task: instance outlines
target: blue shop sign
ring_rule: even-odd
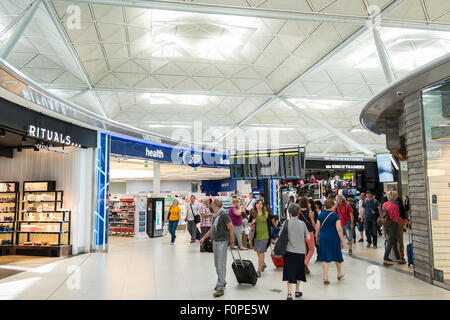
[[[179,147],[167,145],[159,145],[150,143],[146,143],[119,137],[112,136],[111,141],[111,153],[125,156],[129,156],[161,161],[170,162],[177,164],[184,164],[193,167],[204,166],[229,167],[230,162],[228,156],[224,154],[211,152],[187,149]]]

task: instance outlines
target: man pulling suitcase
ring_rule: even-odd
[[[218,278],[215,288],[214,297],[218,297],[224,295],[224,291],[226,284],[226,272],[227,248],[231,245],[233,245],[234,237],[234,228],[229,214],[223,209],[221,199],[215,199],[212,206],[213,210],[212,225],[210,229],[200,240],[200,245],[202,245],[209,236],[213,241],[213,250],[215,266]]]

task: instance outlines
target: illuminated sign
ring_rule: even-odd
[[[365,166],[363,165],[357,165],[339,164],[325,164],[325,168],[328,169],[359,169],[364,170],[365,168]]]
[[[147,157],[158,158],[163,159],[164,157],[164,152],[160,149],[154,149],[156,150],[148,149],[147,146],[145,152]]]
[[[68,146],[73,146],[80,147],[82,146],[71,141],[71,136],[67,135],[64,135],[61,133],[48,129],[32,125],[28,125],[28,136],[51,142],[54,142],[67,145]]]

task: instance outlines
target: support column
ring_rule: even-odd
[[[22,18],[19,22],[17,28],[8,40],[5,46],[0,54],[0,59],[6,60],[17,44],[19,40],[22,36],[25,30],[29,24],[40,4],[42,0],[35,0],[31,7],[28,11]]]
[[[398,79],[397,78],[396,73],[383,42],[382,41],[378,28],[374,26],[371,28],[372,32],[379,59],[382,66],[383,71],[388,84],[392,83],[393,81]]]
[[[160,163],[156,161],[153,161],[153,197],[159,197],[160,195]]]

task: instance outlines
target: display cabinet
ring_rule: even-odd
[[[17,224],[16,246],[41,247],[61,247],[70,245],[71,219],[71,211],[64,209],[63,200],[63,190],[55,190],[56,181],[25,181],[23,187],[23,194],[22,207]]]
[[[19,182],[0,182],[0,246],[3,248],[8,248],[14,244],[15,226],[16,226],[17,214],[19,206]],[[9,252],[5,252],[5,254],[9,254]]]

